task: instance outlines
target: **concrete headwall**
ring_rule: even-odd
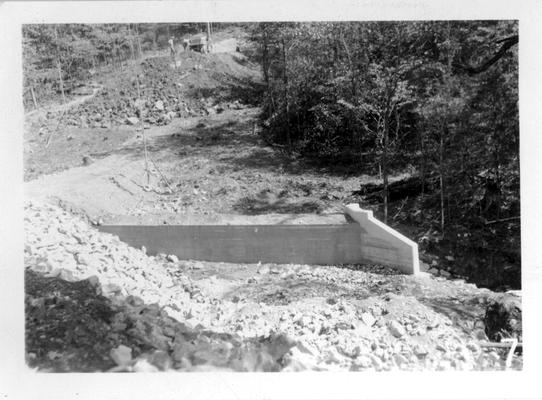
[[[242,263],[270,263],[287,264],[291,263],[324,265],[364,263],[359,242],[360,227],[357,223],[334,225],[191,225],[156,225],[152,226],[138,225],[103,225],[98,227],[102,231],[117,235],[122,241],[135,247],[145,246],[149,254],[163,253],[176,255],[180,259],[188,259],[219,262]]]
[[[345,213],[360,225],[361,229],[360,242],[360,247],[363,258],[368,261],[386,265],[393,266],[408,274],[415,274],[419,273],[419,268],[418,245],[414,242],[385,224],[373,217],[372,211],[361,209],[358,204],[349,204],[344,209]]]
[[[105,225],[97,227],[102,231],[117,235],[123,241],[135,247],[145,246],[149,254],[165,253],[174,254],[183,259],[239,263],[293,263],[326,265],[376,263],[395,267],[405,273],[414,274],[419,273],[418,248],[417,244],[373,217],[372,211],[361,210],[357,204],[352,204],[345,207],[345,213],[356,222],[339,224],[299,225],[280,224],[250,225]]]

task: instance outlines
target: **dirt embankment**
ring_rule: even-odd
[[[134,136],[144,128],[167,125],[177,118],[197,117],[216,114],[228,109],[240,109],[255,101],[255,92],[259,77],[257,67],[248,62],[241,54],[212,54],[204,55],[193,52],[179,54],[177,61],[178,66],[173,68],[169,56],[146,59],[138,63],[127,65],[122,71],[113,71],[96,78],[96,82],[90,84],[94,94],[78,97],[66,104],[27,114],[25,125],[25,179],[33,179],[41,175],[59,171],[82,164],[84,156],[102,157],[119,148],[125,140]]]

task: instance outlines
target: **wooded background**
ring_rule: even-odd
[[[252,38],[257,44],[255,57],[261,61],[265,88],[262,102],[266,133],[270,140],[305,155],[315,155],[328,162],[358,166],[360,172],[381,175],[383,184],[376,188],[362,188],[361,194],[376,190],[384,220],[390,223],[389,204],[394,202],[406,212],[403,223],[429,229],[419,238],[428,248],[447,249],[453,255],[446,258],[455,264],[454,269],[493,283],[520,285],[520,245],[519,158],[517,21],[440,21],[432,22],[275,23],[261,23],[252,28]],[[390,186],[390,177],[404,170],[411,171],[407,180]]]

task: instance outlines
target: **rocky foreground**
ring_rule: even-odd
[[[508,350],[482,347],[481,343],[495,338],[494,332],[488,332],[486,309],[502,296],[459,280],[452,281],[426,274],[417,277],[402,275],[384,266],[239,265],[179,260],[173,255],[148,256],[143,249],[131,248],[114,236],[99,232],[85,221],[55,206],[34,201],[25,203],[26,354],[29,367],[42,371],[214,371],[291,371],[314,370],[320,371],[461,370],[504,370]],[[522,369],[521,356],[517,354],[508,368]],[[520,317],[512,322],[521,325]]]

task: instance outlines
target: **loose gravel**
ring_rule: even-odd
[[[58,207],[35,201],[25,203],[25,265],[30,270],[45,277],[77,282],[83,280],[99,282],[100,294],[120,305],[123,301],[156,306],[165,317],[182,324],[190,332],[208,332],[189,345],[177,339],[165,346],[158,340],[156,345],[149,339],[147,344],[155,349],[152,357],[133,358],[121,343],[108,356],[117,366],[117,370],[176,369],[185,371],[218,368],[236,370],[324,371],[457,370],[492,370],[504,368],[504,354],[481,348],[477,342],[486,339],[481,321],[485,307],[493,293],[459,281],[451,281],[423,274],[415,277],[398,274],[392,269],[381,266],[240,265],[181,260],[171,255],[147,255],[145,249],[132,248],[114,236],[100,232],[83,220]],[[121,331],[125,327],[121,313],[114,328]],[[146,330],[148,337],[153,338],[152,320],[145,320],[152,327]],[[250,351],[234,351],[252,342]],[[132,322],[138,318],[131,307],[130,317]],[[513,368],[521,368],[521,362],[516,359]]]

